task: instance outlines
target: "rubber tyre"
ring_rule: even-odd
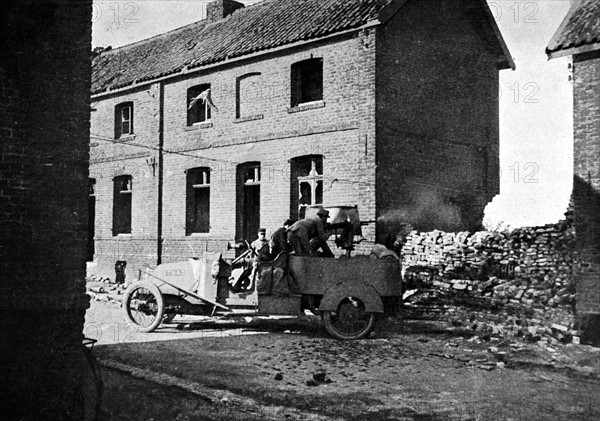
[[[362,301],[354,297],[347,297],[340,303],[336,312],[326,311],[322,313],[322,317],[325,328],[329,335],[340,340],[353,340],[365,338],[372,332],[375,326],[377,318],[377,314],[364,311],[364,305]]]
[[[126,291],[123,300],[123,309],[125,318],[138,326],[140,332],[151,332],[157,328],[161,323],[164,315],[164,298],[158,288],[154,284],[144,282],[134,284]],[[148,307],[148,311],[141,311],[131,307],[132,299],[137,299],[144,302]],[[148,320],[144,316],[149,316]]]

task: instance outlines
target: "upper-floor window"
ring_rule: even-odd
[[[210,90],[210,84],[201,84],[189,88],[187,92],[187,125],[190,126],[194,124],[208,121],[211,119]]]
[[[123,136],[133,134],[133,102],[126,102],[116,105],[115,110],[115,138],[117,139]]]
[[[113,204],[113,235],[124,234],[131,234],[132,207],[132,176],[128,175],[114,177]]]
[[[291,71],[291,106],[293,107],[303,103],[322,100],[323,98],[323,58],[313,58],[292,64]]]
[[[260,73],[249,73],[236,79],[236,118],[238,119],[258,114],[258,106],[261,99],[261,91],[258,80]]]
[[[290,213],[292,218],[297,219],[301,219],[305,217],[307,207],[323,205],[323,155],[310,155],[308,156],[299,157],[291,159],[291,206]]]
[[[193,233],[208,233],[210,229],[210,168],[201,167],[187,170],[186,195],[186,235],[190,235]]]

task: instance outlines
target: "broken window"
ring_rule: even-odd
[[[129,175],[124,175],[114,178],[113,211],[113,235],[126,234],[131,234],[132,209],[132,177]]]
[[[306,209],[311,206],[318,206],[323,204],[323,155],[310,155],[308,156],[299,157],[291,159],[291,205],[290,214],[293,219],[301,219],[305,217]]]
[[[259,162],[251,162],[238,165],[237,170],[237,184],[236,239],[252,241],[254,240],[260,227],[260,199],[261,167]]]
[[[187,171],[186,218],[186,235],[190,235],[194,233],[208,233],[210,229],[210,168],[202,168],[191,169]]]
[[[323,58],[314,58],[298,62],[293,64],[291,68],[291,106],[294,107],[300,104],[315,101],[323,100]]]
[[[205,122],[211,120],[211,108],[209,104],[210,84],[203,84],[194,86],[188,89],[187,94],[187,125],[191,126],[196,123]]]
[[[261,96],[260,87],[258,81],[259,73],[249,73],[236,79],[236,118],[238,119],[258,114],[257,109]]]
[[[115,107],[115,138],[117,139],[123,136],[133,134],[133,102],[127,102],[119,104]]]

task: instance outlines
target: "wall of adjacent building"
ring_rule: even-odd
[[[3,419],[42,419],[83,420],[82,387],[86,363],[83,352],[82,335],[85,311],[89,304],[85,291],[85,260],[87,224],[87,200],[91,27],[91,1],[71,2],[56,0],[8,1],[0,5],[0,43],[2,54],[0,61],[0,206],[0,285],[3,294],[0,309],[0,379],[0,409]]]
[[[600,344],[600,158],[600,50],[592,53],[577,55],[573,57],[574,67],[574,181],[573,198],[577,236],[577,244],[582,263],[578,278],[578,295],[577,308],[580,322],[587,331],[590,338]]]

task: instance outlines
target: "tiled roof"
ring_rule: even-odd
[[[356,28],[376,19],[380,10],[393,0],[265,0],[251,6],[237,10],[227,18],[213,23],[204,20],[143,41],[103,53],[95,58],[92,66],[92,93],[99,93],[109,88],[114,89],[175,73],[186,67],[190,69],[300,41],[318,38],[348,29]]]
[[[225,19],[212,23],[205,20],[120,48],[104,52],[94,58],[92,65],[92,95],[175,74],[185,69],[192,69],[302,41],[315,39],[359,27],[371,22],[385,21],[395,13],[407,0],[264,0],[251,6],[239,9]],[[488,29],[499,42],[500,51],[504,52],[504,62],[514,69],[514,64],[485,0],[479,0],[489,19]]]
[[[588,47],[587,50],[591,50],[600,49],[600,0],[579,0],[579,2],[574,4],[567,15],[546,49],[547,55],[554,56],[568,55],[574,51],[568,51],[577,48]]]

